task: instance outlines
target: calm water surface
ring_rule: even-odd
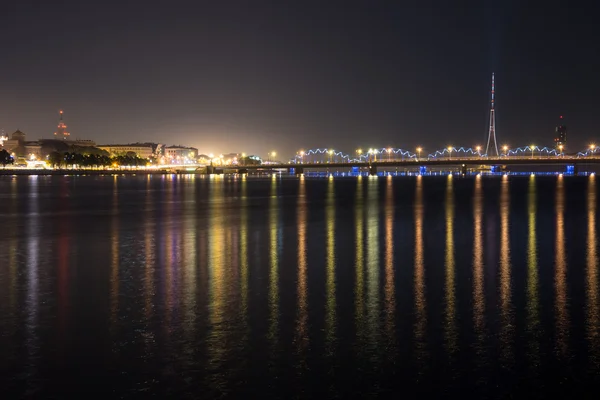
[[[541,397],[563,393],[593,398],[600,381],[600,296],[597,225],[598,182],[595,177],[439,177],[300,179],[266,179],[188,176],[78,177],[0,177],[0,367],[3,398],[63,398],[102,394],[120,398],[331,398],[469,394],[490,398],[517,396]]]

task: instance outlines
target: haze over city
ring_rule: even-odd
[[[52,138],[59,109],[65,110],[73,137],[102,143],[163,142],[197,147],[200,152],[241,152],[261,154],[274,150],[288,158],[301,148],[334,147],[349,151],[359,147],[393,146],[402,148],[486,145],[490,76],[496,72],[497,142],[519,147],[530,143],[551,146],[554,128],[562,114],[569,128],[571,150],[581,150],[597,136],[596,119],[600,82],[596,76],[600,66],[593,12],[587,7],[566,7],[567,1],[518,3],[514,2],[468,1],[459,7],[443,2],[422,6],[373,2],[303,2],[293,6],[284,2],[250,2],[134,1],[80,2],[69,0],[56,4],[49,2],[21,2],[0,4],[0,41],[3,51],[0,67],[0,128],[9,134],[18,128],[32,139]]]

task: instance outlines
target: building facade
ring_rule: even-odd
[[[567,127],[564,125],[563,116],[560,117],[559,125],[555,128],[555,132],[554,141],[555,149],[562,151],[566,150],[567,140]]]
[[[17,129],[10,137],[5,137],[5,140],[2,141],[3,148],[10,153],[14,153],[17,152],[19,147],[24,145],[26,137],[26,134]]]
[[[152,144],[114,144],[110,145],[102,145],[96,146],[100,149],[108,152],[112,156],[123,156],[130,152],[135,153],[138,157],[147,159],[154,155],[154,150]]]
[[[192,147],[178,146],[168,146],[164,148],[164,154],[165,162],[169,164],[176,164],[195,163],[198,155],[198,149]]]
[[[37,160],[42,159],[42,147],[40,143],[36,141],[26,141],[26,134],[18,129],[9,137],[3,137],[2,143],[2,148],[12,154],[16,159]]]

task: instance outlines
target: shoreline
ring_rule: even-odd
[[[215,176],[232,176],[241,174],[231,173],[208,174],[204,171],[177,171],[155,170],[73,170],[61,169],[57,170],[43,169],[38,170],[30,169],[4,169],[0,168],[0,177],[5,176],[113,176],[117,175],[125,176],[148,175],[186,175]],[[455,171],[430,171],[424,174],[414,173],[383,171],[377,176],[382,177],[389,177],[428,176],[435,177],[451,175],[475,176],[479,175],[483,176],[496,177],[504,175],[515,176],[535,175],[546,176],[560,175],[569,176],[586,176],[593,175],[599,172],[592,169],[574,173],[568,173],[556,171],[510,171],[491,173],[479,173],[471,171],[465,174]],[[306,178],[329,178],[330,176],[339,178],[346,177],[357,177],[356,175],[335,173],[331,174],[327,172],[317,172],[316,171],[303,174]],[[248,173],[242,174],[247,176],[262,177],[271,177],[274,172],[259,172],[257,173]],[[299,176],[287,173],[277,173],[281,177],[297,177]],[[362,177],[368,177],[365,173]]]
[[[155,175],[161,175],[170,174],[173,172],[161,171],[133,170],[75,170],[59,169],[55,170],[43,169],[36,170],[30,169],[4,169],[0,168],[0,176],[11,176],[43,175],[54,176],[77,175],[92,175],[96,176],[103,175],[135,175],[137,174],[146,175],[150,174]]]

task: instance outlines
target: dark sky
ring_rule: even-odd
[[[0,125],[8,134],[20,127],[32,140],[53,135],[61,108],[72,136],[107,143],[146,141],[192,145],[204,152],[242,152],[264,154],[271,150],[290,157],[299,148],[327,147],[352,152],[358,147],[440,148],[448,145],[461,146],[486,145],[490,75],[496,73],[498,141],[514,147],[527,144],[550,145],[559,114],[565,116],[572,151],[600,138],[597,125],[600,60],[597,8],[593,1],[449,1],[445,0],[393,1],[158,1],[46,1],[0,1]]]

